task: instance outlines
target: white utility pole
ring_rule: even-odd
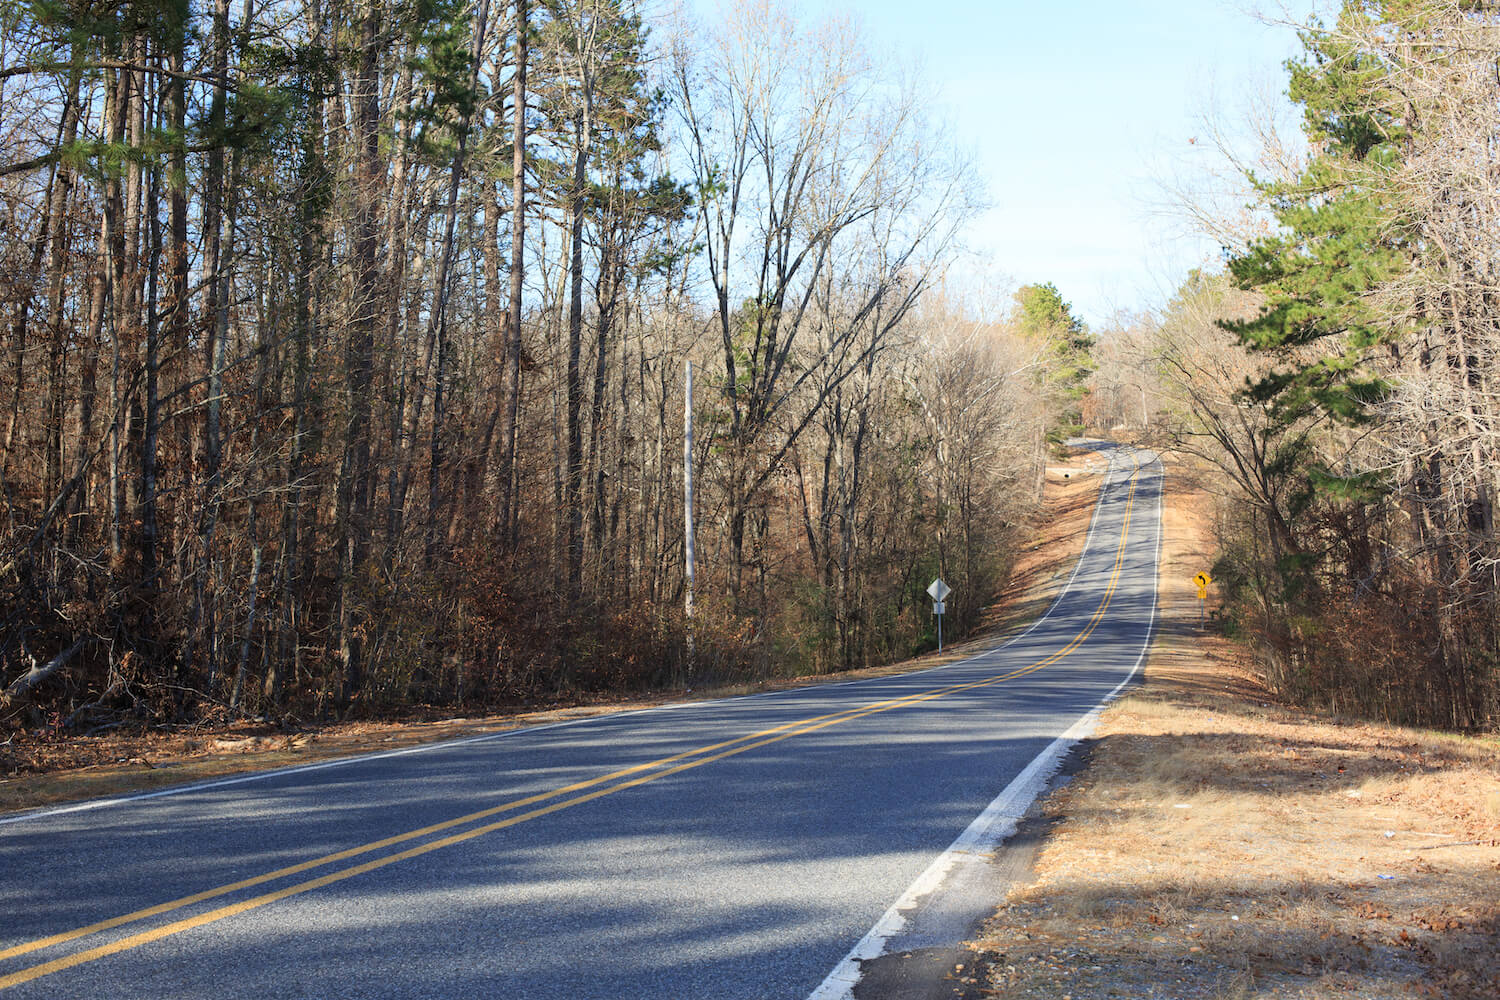
[[[695,653],[693,623],[694,613],[694,506],[693,483],[693,377],[691,360],[686,360],[685,364],[684,429],[683,461],[684,477],[684,513],[685,603],[687,663],[688,675],[693,672]]]

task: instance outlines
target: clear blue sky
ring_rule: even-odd
[[[876,0],[827,8],[857,11],[876,46],[902,46],[919,60],[940,88],[961,141],[974,151],[995,208],[970,230],[969,242],[1016,284],[1052,280],[1090,324],[1099,324],[1117,308],[1142,308],[1162,303],[1189,268],[1215,256],[1215,246],[1182,237],[1183,223],[1162,214],[1162,191],[1155,178],[1163,169],[1180,173],[1212,155],[1200,119],[1216,104],[1228,118],[1240,113],[1252,88],[1284,94],[1283,61],[1299,49],[1292,29],[1264,25],[1247,11],[1249,4],[1210,0],[1085,0],[1073,3]],[[1313,6],[1308,0],[1296,0],[1290,16],[1301,21]],[[1261,4],[1268,12],[1283,16],[1279,8]]]
[[[966,239],[990,267],[1016,284],[1052,281],[1092,326],[1120,308],[1148,308],[1164,301],[1189,268],[1216,257],[1214,246],[1181,236],[1183,225],[1160,212],[1161,192],[1154,179],[1163,169],[1188,172],[1211,155],[1199,120],[1216,103],[1232,118],[1251,88],[1285,94],[1282,62],[1299,49],[1293,30],[1263,25],[1248,12],[1252,8],[1283,16],[1275,0],[1080,0],[1068,4],[1030,0],[816,0],[787,3],[808,17],[824,11],[856,14],[876,51],[894,51],[917,61],[940,94],[961,145],[972,151],[995,208],[972,224]],[[1286,0],[1291,18],[1301,21],[1314,8],[1314,0]]]

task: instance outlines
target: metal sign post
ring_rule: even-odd
[[[686,671],[687,679],[691,680],[695,667],[694,609],[695,553],[693,458],[693,376],[691,359],[684,362],[684,427],[683,450],[684,512],[684,610],[686,630],[685,641],[687,658]]]
[[[1211,576],[1206,572],[1199,572],[1193,579],[1197,589],[1197,595],[1200,602],[1200,630],[1204,629],[1206,622],[1206,608],[1207,588],[1212,582]]]
[[[936,578],[927,588],[927,592],[933,600],[933,612],[937,617],[937,628],[938,652],[942,652],[942,616],[945,611],[945,599],[952,592],[952,588],[940,578]]]

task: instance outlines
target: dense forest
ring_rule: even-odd
[[[1254,640],[1265,676],[1286,696],[1341,712],[1473,731],[1500,727],[1500,546],[1494,517],[1500,477],[1500,114],[1500,11],[1495,4],[1444,0],[1362,0],[1302,30],[1303,55],[1288,64],[1289,95],[1302,112],[1300,143],[1256,120],[1259,148],[1229,152],[1244,166],[1249,212],[1215,212],[1203,200],[1185,205],[1225,249],[1225,269],[1193,275],[1165,308],[1101,332],[1092,415],[1097,422],[1149,425],[1155,439],[1194,455],[1217,470],[1223,550],[1217,566],[1228,627]]]
[[[949,629],[967,629],[1002,582],[1017,530],[1036,503],[1047,447],[1075,422],[1090,339],[1054,287],[1030,286],[1016,296],[950,290],[945,278],[981,192],[929,113],[921,80],[840,21],[801,22],[772,3],[735,6],[707,29],[676,16],[648,19],[626,0],[281,0],[3,1],[0,21],[0,726],[82,731],[119,720],[182,722],[247,715],[308,719],[426,704],[492,706],[579,692],[838,669],[905,656],[932,641],[925,584],[940,573],[953,585]],[[695,532],[685,532],[688,482]]]
[[[0,729],[192,722],[246,716],[293,720],[440,706],[494,707],[575,694],[837,670],[909,656],[934,641],[924,586],[939,574],[953,585],[948,627],[969,629],[1000,587],[1038,496],[1049,447],[1085,425],[1193,457],[1219,497],[1221,623],[1253,644],[1268,682],[1289,698],[1339,711],[1474,731],[1500,725],[1500,547],[1495,528],[1500,341],[1500,12],[1468,0],[1355,0],[1301,29],[1303,53],[1286,66],[1297,136],[1254,121],[1255,150],[1218,137],[1244,186],[1230,203],[1184,200],[1185,214],[1224,251],[1162,306],[1089,332],[1050,283],[1009,292],[953,277],[983,190],[934,115],[920,75],[839,19],[805,20],[766,0],[725,8],[707,25],[619,0],[288,0],[265,4],[0,0]]]

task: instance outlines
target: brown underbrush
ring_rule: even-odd
[[[589,672],[572,676],[567,694],[525,698],[523,688],[499,692],[510,699],[510,710],[456,717],[448,705],[415,705],[383,718],[234,721],[218,714],[191,726],[166,725],[148,719],[102,726],[86,733],[60,725],[63,717],[51,712],[40,725],[16,726],[0,744],[0,813],[88,798],[148,790],[254,771],[649,706],[672,700],[705,698],[923,669],[974,654],[1037,616],[1062,587],[1083,544],[1097,493],[1097,475],[1049,474],[1045,504],[1037,514],[1037,535],[1015,555],[1010,580],[1002,596],[983,612],[981,627],[971,636],[946,645],[944,651],[883,666],[815,676],[777,676],[773,670],[750,671],[733,653],[748,640],[711,622],[699,634],[699,656],[690,677],[672,640],[649,615],[592,623],[597,637],[613,651],[595,658]],[[510,617],[469,623],[477,644],[495,648],[518,629],[540,644],[530,633],[569,627],[537,610],[523,614],[515,601],[492,601]],[[436,665],[427,681],[437,688],[464,686],[475,695],[504,679],[446,660]],[[1082,472],[1103,463],[1087,454],[1075,463]],[[467,585],[480,589],[492,583],[477,573]]]

